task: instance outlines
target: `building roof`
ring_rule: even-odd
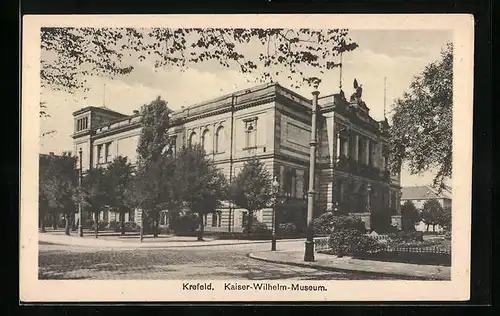
[[[110,109],[106,107],[86,106],[88,107],[85,107],[73,112],[73,116],[75,116],[81,113],[85,112],[89,110],[94,110],[103,112],[107,113],[112,114],[119,117],[127,117],[127,115],[118,112]]]
[[[429,186],[412,186],[408,187],[402,187],[402,195],[401,200],[412,200],[433,199],[452,199],[451,188],[447,185],[439,194],[437,190]]]

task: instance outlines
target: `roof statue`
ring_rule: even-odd
[[[361,101],[362,91],[362,85],[359,85],[356,79],[354,79],[353,86],[355,90],[355,92],[351,95],[350,100],[352,102]]]

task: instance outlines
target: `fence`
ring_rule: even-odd
[[[451,254],[451,248],[443,248],[436,245],[430,245],[421,247],[417,245],[415,246],[390,246],[389,244],[386,250],[388,252],[399,252],[420,253],[443,254]],[[331,249],[329,243],[330,237],[316,237],[314,239],[315,251],[325,251]],[[366,235],[382,243],[390,241],[389,235],[374,235],[376,236]]]

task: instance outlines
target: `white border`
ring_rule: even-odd
[[[163,15],[128,15],[112,16],[108,15],[84,16],[73,15],[59,16],[23,16],[22,75],[22,116],[20,228],[20,300],[26,302],[51,301],[221,301],[352,301],[465,300],[469,300],[471,207],[473,78],[473,37],[474,21],[472,15],[375,15]],[[251,27],[385,29],[446,29],[454,31],[454,48],[453,175],[453,225],[452,278],[448,281],[292,281],[296,283],[326,285],[329,292],[282,292],[252,291],[229,292],[222,290],[224,281],[212,281],[216,291],[202,291],[186,293],[181,290],[182,280],[176,281],[97,281],[92,280],[60,281],[38,280],[38,231],[37,227],[39,130],[40,62],[40,26],[154,27]],[[285,284],[291,281],[282,280],[270,284]],[[237,281],[241,283],[252,283],[252,281]]]

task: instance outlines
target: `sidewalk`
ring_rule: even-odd
[[[306,262],[303,260],[304,252],[296,250],[293,251],[273,251],[257,252],[249,254],[250,259],[251,258],[268,262],[285,264],[325,270],[338,271],[346,271],[386,275],[406,277],[428,280],[450,280],[451,274],[451,268],[443,266],[424,265],[368,260],[355,259],[348,257],[337,258],[337,256],[315,253],[315,262]]]
[[[170,248],[196,247],[217,246],[225,246],[246,244],[269,243],[269,240],[220,240],[207,237],[201,242],[196,240],[196,237],[164,236],[153,238],[149,236],[142,241],[141,243],[138,236],[127,236],[123,237],[109,236],[100,236],[96,239],[94,235],[86,234],[83,238],[76,235],[72,235],[68,236],[63,234],[39,233],[39,242],[51,244],[97,248],[120,248],[124,249]],[[284,239],[279,242],[292,242],[303,241],[303,239]]]

